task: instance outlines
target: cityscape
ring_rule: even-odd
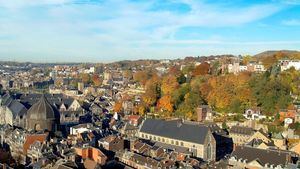
[[[171,169],[300,169],[300,39],[300,0],[273,0],[262,2],[233,1],[163,0],[136,1],[126,0],[29,0],[0,0],[0,169]]]

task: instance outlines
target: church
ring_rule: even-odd
[[[186,151],[192,152],[192,155],[196,157],[201,158],[208,161],[212,161],[216,159],[216,141],[209,127],[203,125],[190,123],[179,120],[168,120],[154,119],[146,118],[142,123],[137,135],[139,138],[148,140],[156,142],[171,148],[172,149],[177,149],[179,150],[186,149]]]
[[[59,94],[11,94],[7,93],[0,97],[0,124],[8,124],[12,126],[20,127],[29,130],[35,130],[39,131],[41,130],[56,131],[63,126],[70,125],[79,124],[80,117],[84,116],[88,112],[80,104],[76,99]]]
[[[42,131],[40,130],[56,131],[59,124],[59,112],[53,108],[53,107],[48,101],[45,96],[43,94],[39,101],[32,105],[29,110],[28,109],[27,116],[26,129],[29,130]]]

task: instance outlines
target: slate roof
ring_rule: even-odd
[[[13,99],[10,94],[7,93],[1,97],[2,101],[2,105],[8,105]]]
[[[15,100],[12,100],[8,106],[8,107],[11,111],[13,114],[14,119],[17,115],[22,116],[23,116],[27,113],[27,109],[24,105],[19,102]]]
[[[269,142],[264,142],[263,140],[259,139],[252,139],[251,141],[246,144],[247,145],[254,147],[261,145],[263,143],[270,147],[275,147],[275,145],[273,141]]]
[[[235,150],[232,154],[232,156],[236,157],[236,159],[241,159],[245,160],[246,159],[248,163],[254,160],[256,160],[263,166],[266,164],[270,165],[272,164],[276,166],[279,165],[285,166],[288,162],[288,159],[290,159],[290,152],[278,150],[273,150],[269,149],[267,150],[250,147],[241,146],[237,146]]]
[[[39,100],[39,101],[34,104],[28,111],[27,118],[29,119],[40,120],[55,119],[55,112],[53,108],[44,95],[42,95],[42,96]]]
[[[63,104],[65,105],[67,109],[73,103],[74,99],[70,97],[65,97],[64,95],[60,94],[44,94],[45,98],[46,97],[50,104],[56,106],[56,108],[58,108]],[[41,99],[42,94],[24,94],[20,96],[20,101],[26,104],[28,104],[28,107],[30,107],[39,100],[40,97]]]
[[[230,133],[232,133],[246,135],[250,135],[254,134],[254,129],[246,127],[240,126],[232,126],[230,130]]]
[[[18,101],[13,99],[13,98],[10,94],[6,94],[4,95],[3,95],[1,99],[2,99],[2,105],[6,106],[12,113],[14,118],[16,118],[17,115],[22,116],[26,114],[27,113],[27,109],[23,104]]]
[[[194,143],[203,144],[205,140],[205,138],[210,131],[208,127],[201,125],[188,124],[180,122],[177,120],[168,121],[157,119],[146,119],[143,123],[141,127],[140,132],[142,132],[159,136],[181,140]]]

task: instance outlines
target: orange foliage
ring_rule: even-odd
[[[100,78],[97,74],[94,74],[92,77],[92,81],[95,86],[100,86],[102,84],[102,80]]]
[[[144,86],[147,80],[148,80],[148,76],[147,72],[143,71],[139,71],[133,74],[133,79],[138,82],[142,85]]]
[[[163,97],[159,99],[157,106],[159,109],[164,110],[170,112],[174,111],[173,110],[173,105],[171,101],[171,97],[170,95],[167,95],[163,96]]]
[[[179,87],[179,83],[177,82],[177,78],[173,75],[169,75],[165,77],[164,76],[162,83],[161,89],[163,94],[166,95],[171,94]]]
[[[120,112],[122,109],[122,102],[116,102],[114,106],[114,111],[116,112]]]
[[[193,76],[204,75],[208,74],[210,70],[210,65],[206,62],[202,63],[200,65],[196,66],[193,72],[192,71]]]

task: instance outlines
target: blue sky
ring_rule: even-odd
[[[151,59],[178,58],[188,56],[193,56],[217,54],[254,54],[267,50],[278,50],[283,49],[300,50],[300,0],[266,0],[262,1],[256,0],[182,0],[0,0],[0,60],[46,62],[108,62],[129,59]]]

